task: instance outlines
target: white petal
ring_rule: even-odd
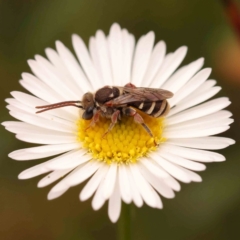
[[[193,127],[197,128],[201,126],[203,127],[214,124],[217,125],[227,125],[225,124],[216,124],[219,122],[226,123],[232,115],[232,113],[228,111],[224,110],[222,110],[212,114],[187,121],[167,126],[166,126],[165,130],[174,130],[186,128]],[[230,120],[232,121],[231,118]]]
[[[30,129],[35,129],[36,127],[36,126],[28,124],[28,123],[16,121],[7,121],[0,123],[5,127],[14,127],[18,128],[16,127]]]
[[[35,107],[43,104],[46,104],[46,102],[39,99],[31,95],[21,92],[16,91],[12,91],[11,94],[15,99],[19,101],[19,103],[21,103],[32,108],[36,111]]]
[[[76,141],[77,139],[72,134],[50,130],[45,129],[38,127],[25,123],[20,122],[16,122],[10,121],[12,122],[4,122],[3,124],[8,131],[18,134],[17,137],[20,137],[26,139],[26,141],[30,141],[31,137],[33,137],[34,141],[37,141],[34,143],[38,143],[37,135],[38,137],[39,135],[42,139],[39,139],[40,143],[47,144],[51,144],[51,143],[56,141],[60,143],[65,143],[70,140],[70,142],[74,143],[78,142]],[[43,139],[44,135],[48,136],[52,136],[51,139]]]
[[[143,168],[141,168],[141,172],[146,180],[158,191],[161,195],[167,198],[173,198],[175,196],[174,192],[170,187],[165,184],[163,180],[161,180],[155,176],[153,175],[147,170]]]
[[[53,187],[48,194],[48,200],[51,200],[56,198],[60,196],[66,192],[70,187],[69,182],[69,178],[77,171],[81,168],[84,168],[84,166],[80,166],[77,168],[72,172],[68,175],[62,180]]]
[[[113,193],[112,194],[110,197],[108,207],[108,214],[110,219],[113,223],[117,222],[118,219],[120,215],[121,209],[121,201],[119,185],[118,179],[116,179],[116,180]]]
[[[19,112],[35,114],[35,112],[36,110],[26,105],[21,103],[15,99],[13,98],[9,98],[11,99],[5,99],[5,100],[9,105],[6,106],[6,108],[10,111],[14,111]]]
[[[87,150],[85,149],[75,149],[73,150],[68,152],[60,155],[46,162],[45,163],[46,168],[53,170],[60,170],[57,168],[59,168],[63,165],[68,163],[72,164],[70,163],[76,158],[81,158],[85,153],[86,155]]]
[[[193,127],[180,130],[166,131],[163,135],[167,138],[188,138],[192,137],[193,138],[198,137],[202,137],[209,136],[221,133],[229,129],[230,127],[227,125],[220,125],[222,126],[218,126],[211,128],[204,128],[196,129]],[[230,119],[230,123],[232,122]]]
[[[137,43],[134,57],[133,61],[132,78],[131,82],[134,84],[139,85],[141,84],[148,65],[150,58],[154,42],[154,40],[155,36],[153,32],[149,32],[147,35],[143,36],[139,39]]]
[[[8,131],[15,133],[19,133],[32,132],[36,131],[37,132],[44,132],[48,133],[50,131],[51,133],[51,130],[47,130],[24,122],[12,121],[6,121],[8,122],[3,122],[2,125],[4,125]]]
[[[187,51],[187,47],[185,46],[178,48],[173,54],[169,55],[166,56],[163,63],[160,68],[157,74],[153,80],[150,85],[150,87],[160,88],[162,85],[177,68],[185,57]]]
[[[193,132],[196,128],[200,128],[197,130],[202,130],[211,128],[225,126],[229,126],[232,122],[233,124],[233,119],[230,118],[222,119],[217,122],[216,123],[216,119],[211,119],[210,121],[210,117],[208,122],[204,116],[205,119],[202,118],[200,121],[200,118],[198,124],[197,121],[194,122],[190,120],[190,124],[188,126],[185,121],[184,123],[186,124],[182,124],[183,126],[178,126],[178,124],[170,125],[171,126],[167,127],[165,131],[168,132],[172,131],[170,132],[181,130],[187,131],[192,130]],[[200,125],[199,123],[202,119],[202,123]],[[179,124],[180,125],[181,125],[181,123]],[[203,122],[204,121],[206,122]]]
[[[105,83],[103,79],[103,77],[101,71],[100,61],[98,56],[96,40],[94,37],[90,37],[89,44],[89,49],[92,60],[95,68],[97,72],[97,74],[100,80],[100,83]],[[97,89],[98,88],[94,88],[95,92]]]
[[[76,85],[77,85],[79,90],[82,94],[89,91],[93,91],[93,89],[91,85],[86,77],[83,72],[80,66],[73,55],[69,50],[69,49],[64,46],[64,44],[59,41],[56,41],[56,47],[59,54],[62,60],[72,76],[72,77],[75,81]]]
[[[190,179],[184,171],[178,166],[169,162],[156,153],[154,152],[155,153],[151,153],[150,157],[153,159],[164,169],[175,178],[182,182],[189,183],[191,181]]]
[[[193,76],[191,80],[176,92],[175,92],[173,97],[170,99],[169,100],[169,104],[172,106],[176,105],[180,101],[186,97],[198,88],[206,81],[209,76],[211,72],[211,69],[209,68],[205,68],[197,73],[195,76]]]
[[[40,163],[42,164],[39,164],[25,170],[18,175],[18,178],[21,179],[27,179],[32,178],[39,175],[46,173],[50,171],[49,169],[45,168],[45,163]]]
[[[53,160],[49,160],[49,161],[42,163],[27,169],[20,173],[18,177],[20,179],[26,179],[34,177],[51,171],[52,170],[48,168],[48,164]],[[69,172],[74,168],[67,168],[67,169],[55,171],[51,173],[42,179],[38,184],[39,187],[43,187],[48,185],[55,181]],[[72,160],[69,158],[76,152],[72,151],[74,152],[69,152],[65,154],[58,157],[59,158],[67,157],[70,160],[68,161]]]
[[[191,95],[190,95],[186,98],[182,100],[181,100],[180,104],[182,105],[186,104],[186,102],[190,101],[194,101],[195,103],[195,105],[199,103],[203,102],[207,100],[213,96],[215,96],[222,88],[218,86],[216,86],[205,90],[204,92],[200,91],[196,91],[194,95],[196,96],[194,98],[191,93]]]
[[[74,122],[70,122],[62,118],[57,117],[45,112],[40,114],[36,114],[36,109],[31,107],[29,107],[19,102],[15,99],[11,98],[12,99],[6,99],[6,102],[10,103],[10,105],[7,105],[7,110],[8,108],[11,112],[16,113],[28,114],[32,116],[36,116],[43,119],[46,119],[54,121],[57,123],[62,124],[71,129],[76,128],[76,123]],[[65,129],[65,131],[63,130],[65,133],[66,131]]]
[[[77,167],[86,162],[90,161],[92,157],[91,156],[90,154],[86,154],[86,150],[84,149],[80,150],[77,150],[75,154],[73,156],[69,157],[70,156],[66,156],[63,158],[61,158],[62,155],[57,158],[50,160],[46,166],[48,168],[52,170],[61,170],[66,169],[73,168]],[[80,177],[84,177],[85,176],[84,174]],[[82,171],[84,171],[83,169]]]
[[[203,164],[196,162],[180,157],[176,155],[176,153],[174,154],[163,152],[160,151],[159,154],[161,156],[165,159],[175,164],[183,167],[189,169],[196,171],[202,171],[206,169],[206,166]]]
[[[58,53],[53,49],[49,48],[46,48],[45,51],[46,55],[50,61],[57,69],[59,73],[63,76],[62,81],[69,85],[70,87],[71,85],[71,90],[74,91],[74,89],[77,93],[78,88],[74,80],[68,70],[63,61],[60,57]]]
[[[209,136],[223,132],[229,129],[229,125],[233,122],[233,119],[227,119],[227,118],[219,120],[218,118],[214,118],[214,113],[212,118],[209,114],[208,116],[201,118],[181,123],[179,125],[177,124],[172,125],[166,128],[164,132],[164,136],[169,139],[170,138],[190,138]]]
[[[58,69],[55,68],[51,63],[41,56],[40,55],[36,55],[35,57],[36,61],[38,64],[43,70],[48,77],[53,81],[62,86],[61,88],[64,89],[64,92],[62,92],[65,96],[67,98],[71,99],[75,99],[79,97],[77,93],[73,90],[71,90],[76,88],[76,86],[71,86],[70,81],[66,84],[64,81],[65,76],[59,73]]]
[[[190,181],[197,182],[201,182],[202,180],[201,176],[194,172],[184,168],[181,169],[188,175],[188,177],[192,180]]]
[[[126,170],[126,166],[123,164],[118,167],[118,175],[119,179],[118,180],[120,191],[121,197],[125,203],[130,203],[132,199],[131,193],[131,189],[129,183],[128,175]]]
[[[180,100],[178,104],[181,104],[183,102],[188,102],[189,99],[193,99],[196,96],[198,96],[205,93],[205,92],[209,90],[217,84],[216,80],[208,80],[202,84],[191,93],[187,96],[181,100]]]
[[[63,177],[67,174],[73,169],[71,168],[72,169],[57,170],[50,173],[39,181],[38,183],[38,187],[41,188],[47,186]]]
[[[198,118],[218,111],[226,107],[230,104],[230,102],[227,97],[223,97],[221,98],[215,99],[202,104],[187,110],[186,110],[183,112],[176,114],[173,116],[167,117],[167,123],[168,125],[183,122],[189,120]]]
[[[8,156],[13,159],[18,160],[27,160],[38,159],[48,157],[62,153],[78,148],[79,148],[79,143],[72,143],[68,144],[62,144],[50,145],[35,147],[18,150],[11,152]]]
[[[208,149],[216,150],[225,148],[235,143],[235,141],[229,138],[217,137],[204,137],[200,138],[189,138],[175,139],[171,139],[167,140],[167,143],[179,146],[187,147],[191,148]]]
[[[69,175],[66,177],[54,186],[49,192],[47,198],[48,200],[52,200],[61,196],[62,195],[70,188],[66,183]]]
[[[70,122],[60,117],[60,118],[53,115],[46,112],[40,114],[36,114],[36,111],[37,109],[30,107],[19,102],[15,99],[6,99],[6,102],[10,103],[10,105],[7,105],[7,109],[13,113],[16,114],[20,113],[24,114],[28,114],[32,116],[36,116],[40,119],[44,119],[51,120],[63,125],[63,132],[73,132],[69,130],[66,130],[66,128],[69,129],[69,128],[73,130],[74,129],[76,129],[76,123]]]
[[[130,80],[132,65],[133,55],[135,44],[135,39],[133,35],[128,33],[129,32],[125,29],[122,30],[123,49],[123,55],[122,76],[121,85],[123,86],[131,81],[131,78]]]
[[[68,95],[67,91],[65,89],[63,84],[56,78],[52,77],[40,63],[36,61],[32,60],[28,60],[28,63],[31,69],[35,75],[47,85],[51,88],[58,92],[58,93],[61,97],[62,100],[69,100],[69,97],[71,97],[71,95]]]
[[[151,55],[148,66],[141,85],[144,87],[148,87],[151,82],[155,76],[161,65],[163,61],[165,55],[166,49],[166,45],[164,41],[161,41],[157,43],[154,48]]]
[[[23,73],[22,76],[24,80],[21,80],[20,83],[28,90],[36,96],[42,99],[46,102],[45,105],[49,103],[56,103],[64,100],[63,99],[57,92],[56,92],[51,88],[41,81],[32,75],[27,73]],[[74,116],[78,116],[78,110],[75,108],[64,108],[60,109],[55,109],[50,112],[53,115],[59,116],[59,117],[68,119],[68,120],[72,121],[76,117]]]
[[[60,109],[52,109],[50,113],[49,111],[49,115],[56,116],[57,116],[62,119],[65,119],[71,122],[74,122],[74,119],[76,119],[76,115],[79,115],[77,114],[72,114],[72,113],[68,111],[64,111],[67,109],[60,108],[62,109],[58,108]],[[36,89],[37,88],[30,86],[32,85],[28,83],[24,80],[22,80],[21,79],[20,84],[36,96],[40,98],[41,99],[48,99],[44,96],[48,94],[46,94],[40,90]],[[52,103],[60,102],[56,100],[50,100],[43,105],[46,105],[50,103],[48,102],[54,102]],[[38,110],[37,109],[33,109],[35,110],[34,113]],[[33,113],[33,110],[32,111]]]
[[[103,179],[104,178],[107,171],[109,167],[105,164],[103,164],[91,178],[87,183],[81,192],[79,197],[81,201],[84,201],[91,197],[99,186],[100,183]]]
[[[175,191],[180,191],[181,187],[181,186],[178,181],[174,179],[174,178],[170,176],[171,177],[165,178],[163,179],[164,183]]]
[[[20,104],[23,106],[29,107],[28,110],[29,113],[30,111],[33,115],[37,115],[40,117],[52,120],[55,120],[64,124],[69,125],[70,125],[71,122],[75,122],[76,118],[75,116],[79,117],[79,114],[78,109],[74,114],[74,111],[70,111],[72,112],[72,114],[62,110],[64,109],[55,109],[51,111],[45,112],[40,114],[36,114],[36,111],[38,111],[38,109],[36,109],[36,106],[40,106],[48,104],[48,103],[39,99],[28,94],[16,91],[14,91],[10,94],[16,99],[15,101],[19,102],[19,103],[18,107],[22,106]],[[64,120],[64,118],[66,115],[67,120]],[[69,110],[69,108],[65,108],[65,110]],[[57,117],[53,118],[55,117],[53,116],[59,116]],[[70,121],[69,123],[69,118],[71,119]],[[75,110],[76,110],[76,108],[74,108]]]
[[[70,126],[59,122],[57,117],[52,117],[52,119],[43,119],[45,118],[38,116],[40,115],[35,115],[18,111],[19,112],[14,111],[10,111],[10,115],[17,119],[30,124],[40,127],[44,129],[55,130],[64,133],[64,132],[69,133],[74,133],[76,126],[74,128],[74,125],[72,123]]]
[[[96,172],[101,165],[99,162],[95,161],[91,161],[89,162],[88,162],[84,165],[82,167],[82,165],[78,167],[68,176],[67,185],[72,186],[78,185],[84,181]],[[84,156],[88,157],[87,155]]]
[[[102,180],[99,185],[95,194],[92,201],[92,207],[95,211],[100,209],[103,205],[105,202],[105,198],[102,196],[104,195],[103,192],[104,182],[104,178],[102,178]]]
[[[42,99],[47,102],[58,102],[62,100],[62,99],[61,95],[54,90],[56,89],[53,89],[42,81],[33,75],[28,73],[22,73],[22,75],[23,81],[20,81],[20,83],[24,82],[23,86],[29,91],[41,99]]]
[[[124,50],[123,41],[123,37],[122,32],[120,26],[116,23],[115,23],[111,26],[108,40],[109,51],[110,57],[110,61],[112,70],[113,80],[113,85],[117,86],[122,84],[122,75],[123,55],[123,48]]]
[[[136,184],[139,191],[143,199],[146,203],[148,205],[156,209],[158,200],[155,194],[153,193],[157,193],[155,191],[150,185],[143,177],[139,170],[139,167],[136,165],[131,164],[129,167],[130,167],[131,172],[134,179],[135,184]]]
[[[158,178],[164,178],[169,176],[169,174],[153,161],[150,160],[152,159],[146,158],[142,158],[140,162],[140,166],[141,165],[149,171],[155,176]]]
[[[129,184],[131,189],[132,199],[134,203],[137,207],[142,207],[143,203],[143,200],[141,196],[137,186],[135,182],[129,167],[126,168],[126,169],[128,176]]]
[[[93,87],[93,89],[97,89],[102,87],[100,79],[91,59],[87,48],[84,42],[78,35],[74,34],[72,37],[73,46],[77,56],[82,66],[84,71],[88,78],[90,82]]]
[[[188,65],[184,66],[175,72],[161,87],[162,88],[170,91],[174,93],[178,91],[181,87],[185,85],[188,80],[202,67],[204,60],[205,59],[201,58],[193,62]]]
[[[160,150],[158,152],[163,151],[167,153],[178,153],[176,154],[184,158],[190,159],[195,161],[206,162],[212,162],[216,161],[216,162],[225,160],[225,157],[222,155],[221,154],[209,151],[194,149],[187,148],[183,147],[175,146],[170,144],[164,143],[166,144],[162,145]]]
[[[71,135],[61,134],[63,135],[57,134],[39,134],[29,133],[31,134],[25,133],[21,133],[16,135],[16,138],[23,141],[32,143],[41,144],[58,144],[71,143],[75,143],[76,141],[76,137]]]
[[[197,95],[193,97],[193,98],[186,102],[186,101],[183,102],[178,105],[173,109],[172,109],[170,114],[168,115],[170,116],[182,111],[196,105],[205,101],[217,94],[221,89],[221,87],[214,87],[202,94]]]
[[[162,71],[168,67],[173,59],[175,55],[173,55],[175,54],[171,52],[167,54],[166,54],[160,67],[157,73],[158,75],[160,71]]]
[[[186,131],[191,130],[195,128],[204,129],[209,129],[214,127],[227,126],[231,124],[234,120],[230,118],[227,118],[219,120],[214,118],[216,114],[213,114],[210,118],[210,115],[209,115],[200,119],[191,120],[187,122],[185,122],[178,124],[171,125],[168,127],[166,127],[166,131],[170,131],[183,130],[183,129]],[[197,121],[198,120],[200,121]]]
[[[98,61],[100,68],[101,74],[105,85],[113,85],[112,74],[111,66],[110,63],[109,52],[105,35],[102,30],[98,30],[96,34],[96,50]]]
[[[117,176],[117,168],[118,168],[117,164],[112,163],[111,166],[110,166],[105,178],[104,177],[103,188],[103,197],[106,199],[108,199],[111,195],[114,189],[115,183]]]

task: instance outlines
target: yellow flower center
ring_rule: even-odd
[[[86,129],[90,125],[91,120],[87,120],[81,119],[77,121],[78,129],[78,140],[82,143],[83,147],[87,149],[93,156],[93,158],[110,164],[113,162],[120,163],[126,163],[124,164],[134,163],[141,157],[145,156],[151,151],[153,151],[157,149],[156,143],[159,144],[166,140],[162,137],[163,123],[163,118],[154,118],[147,115],[141,112],[140,113],[144,120],[146,124],[151,130],[153,134],[154,138],[151,137],[141,125],[135,122],[132,117],[123,116],[121,120],[117,122],[112,130],[108,134],[103,137],[103,134],[107,131],[110,124],[112,120],[101,117],[97,123],[93,127]]]

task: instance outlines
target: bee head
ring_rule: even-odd
[[[81,102],[82,104],[82,108],[89,111],[89,110],[93,110],[95,106],[95,103],[93,94],[89,92],[88,92],[84,94]]]
[[[94,112],[93,114],[93,110],[89,109],[87,109],[83,112],[82,117],[83,119],[88,120],[92,119]]]
[[[88,92],[84,94],[82,100],[82,106],[85,111],[83,113],[82,118],[86,120],[90,120],[93,116],[93,110],[95,109],[95,105],[94,96],[92,93]]]

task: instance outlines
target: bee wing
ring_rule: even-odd
[[[151,102],[160,101],[169,98],[171,98],[173,95],[174,94],[169,91],[161,89],[147,88],[140,88],[123,87],[123,90],[124,94],[123,94],[118,97],[106,103],[112,104],[110,105],[114,106],[119,105],[130,104],[136,102]]]
[[[133,95],[126,93],[128,94],[120,95],[119,97],[115,98],[112,100],[104,104],[108,105],[108,104],[112,106],[118,106],[116,105],[122,106],[120,105],[130,104],[134,102],[142,102],[143,100],[144,99],[140,96],[131,96]]]
[[[173,93],[169,91],[162,89],[149,88],[139,87],[133,88],[129,87],[125,87],[123,88],[124,92],[125,92],[137,97],[139,96],[140,97],[144,100],[141,101],[159,101],[170,98],[173,96]]]

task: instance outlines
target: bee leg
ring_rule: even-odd
[[[151,131],[147,125],[145,123],[143,119],[140,114],[136,113],[133,117],[134,117],[134,121],[137,123],[141,124],[143,127],[152,138],[153,136],[153,135]]]
[[[135,88],[137,87],[135,85],[131,83],[127,83],[124,87]]]
[[[155,138],[154,137],[151,130],[150,129],[145,123],[142,117],[135,109],[131,107],[128,107],[123,109],[124,114],[128,116],[132,116],[133,117],[135,122],[141,124],[142,126],[145,130],[150,136],[150,137]],[[154,138],[154,144],[157,146],[157,144]]]
[[[154,138],[154,142],[155,146],[159,145],[156,143],[158,142],[156,142],[151,130],[150,129],[145,123],[143,119],[139,113],[136,113],[134,116],[134,121],[137,123],[141,124],[142,126],[151,137]]]
[[[111,117],[111,121],[112,121],[108,128],[108,129],[102,136],[103,139],[108,133],[109,132],[110,132],[117,122],[118,119],[120,115],[120,111],[118,110],[114,112]]]
[[[94,115],[91,122],[87,128],[84,130],[86,131],[90,128],[94,126],[94,125],[99,119],[101,112],[101,110],[98,110]]]

